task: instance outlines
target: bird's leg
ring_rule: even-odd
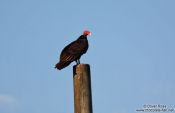
[[[78,60],[76,60],[76,65],[78,65]]]
[[[76,65],[80,64],[80,59],[77,59],[76,61]]]
[[[78,64],[80,64],[80,59],[78,59]]]
[[[78,58],[76,61],[77,65],[80,64],[80,60]]]

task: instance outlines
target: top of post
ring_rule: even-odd
[[[73,69],[74,74],[76,74],[84,72],[86,70],[90,70],[90,65],[88,64],[77,64],[79,65],[75,65],[74,64]]]
[[[78,68],[79,67],[85,67],[83,66],[87,67],[86,66],[90,67],[90,65],[88,64],[77,64],[79,65],[75,65],[73,66]]]

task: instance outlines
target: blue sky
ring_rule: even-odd
[[[53,67],[58,61],[59,55],[62,49],[68,44],[79,37],[85,29],[91,30],[92,34],[88,39],[90,46],[87,54],[81,58],[81,62],[90,64],[91,68],[92,89],[93,101],[93,109],[94,113],[140,113],[135,110],[143,107],[143,105],[163,104],[170,108],[175,108],[175,51],[175,17],[174,13],[175,9],[175,0],[96,0],[77,0],[73,1],[65,0],[15,0],[1,0],[0,3],[0,76],[0,113],[74,113],[73,96],[73,83],[72,68],[75,63],[73,63],[68,67],[60,71],[55,70]]]

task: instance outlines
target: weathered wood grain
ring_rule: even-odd
[[[80,65],[75,65],[73,68],[73,72],[74,88],[74,113],[93,113],[92,106],[92,102],[91,85],[90,68],[91,67],[87,64],[78,64]]]

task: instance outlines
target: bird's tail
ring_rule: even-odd
[[[57,69],[60,70],[68,66],[71,62],[72,61],[64,61],[66,62],[63,61],[58,63],[55,65],[56,70]]]

